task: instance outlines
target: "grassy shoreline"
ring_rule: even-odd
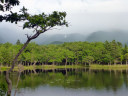
[[[92,66],[91,64],[89,68],[94,69],[105,69],[118,70],[123,70],[124,68],[124,70],[128,69],[128,65],[104,65],[92,64]]]
[[[118,70],[122,69],[121,70],[125,69],[124,70],[128,69],[128,65],[105,65],[93,64],[89,66],[77,65],[72,65],[74,66],[70,65],[66,65],[68,66],[62,65],[64,66],[58,66],[54,65],[53,67],[53,65],[49,65],[37,66],[23,66],[23,69],[26,70],[42,69],[47,69],[45,70],[52,69],[65,68],[84,68],[97,69],[109,69],[116,70],[114,69]],[[8,67],[2,66],[4,67],[0,67],[0,71],[5,71],[9,70],[10,67]],[[18,71],[18,69],[20,68],[16,67],[15,66],[14,71]]]
[[[74,66],[70,65],[64,66],[66,65],[62,66],[53,65],[55,66],[51,65],[46,65],[38,66],[34,66],[30,65],[32,66],[23,66],[24,71],[25,70],[29,70],[40,69],[44,69],[49,70],[47,69],[52,69],[65,68],[84,68],[84,66],[76,65],[72,65]],[[8,67],[2,66],[4,67],[0,67],[0,71],[5,71],[10,69],[10,67]],[[17,71],[19,68],[17,66],[12,70]]]

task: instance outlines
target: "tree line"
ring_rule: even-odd
[[[114,40],[110,42],[107,41],[103,42],[86,42],[88,41],[82,42],[66,42],[62,44],[57,45],[53,44],[45,45],[39,45],[33,42],[31,42],[20,56],[18,59],[18,63],[20,63],[26,66],[33,65],[48,65],[46,64],[53,65],[81,65],[81,64],[85,65],[96,64],[107,65],[126,64],[127,66],[128,58],[128,50],[127,45],[126,43],[124,47],[121,43]],[[12,62],[12,61],[17,53],[23,45],[24,44],[21,44],[19,40],[14,44],[8,43],[8,42],[4,44],[0,44],[0,65],[3,66],[10,66]]]

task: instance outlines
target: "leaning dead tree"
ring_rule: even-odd
[[[44,13],[36,15],[32,15],[28,13],[26,8],[24,7],[18,12],[20,13],[10,11],[10,14],[6,15],[0,15],[0,22],[4,21],[13,23],[17,23],[16,24],[21,21],[24,21],[23,28],[24,29],[26,28],[33,29],[34,34],[32,35],[25,34],[27,35],[27,40],[24,44],[23,46],[19,51],[12,62],[11,68],[6,72],[6,79],[8,86],[8,93],[7,91],[8,96],[12,95],[11,94],[12,87],[12,83],[9,77],[9,75],[12,71],[14,69],[15,65],[17,62],[18,58],[25,48],[26,48],[30,41],[36,38],[41,34],[47,32],[47,31],[52,29],[57,26],[68,26],[68,25],[65,19],[66,15],[66,12],[59,12],[55,11],[51,14],[46,14]],[[4,10],[8,11],[11,10],[11,6],[19,5],[19,1],[17,0],[0,0],[0,11],[1,9],[4,13]]]

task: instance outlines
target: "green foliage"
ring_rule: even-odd
[[[114,39],[110,44],[111,44],[111,54],[114,59],[120,56],[121,54],[120,45],[117,45],[117,43]]]
[[[90,65],[94,60],[95,59],[91,56],[86,56],[88,57],[83,58],[83,62],[88,63]]]
[[[30,16],[28,15],[26,19],[27,19],[27,23],[26,21],[23,28],[32,28],[39,27],[40,28],[40,32],[42,32],[46,30],[48,29],[46,28],[55,27],[53,26],[58,26],[67,24],[67,23],[64,19],[66,16],[66,12],[59,12],[55,11],[51,14],[47,15],[44,13],[38,15]]]
[[[125,47],[123,49],[123,54],[124,56],[127,52],[128,53],[127,43],[126,45],[125,43]]]
[[[28,36],[28,34],[26,34],[27,36],[27,40],[25,44],[23,46],[21,50],[19,50],[15,49],[15,51],[11,48],[12,50],[10,51],[8,47],[6,49],[5,47],[1,48],[1,54],[0,59],[1,63],[10,64],[10,61],[11,63],[13,58],[15,62],[14,56],[16,58],[18,58],[20,56],[19,61],[27,61],[32,62],[37,61],[41,61],[43,60],[38,60],[42,58],[40,54],[35,54],[38,53],[34,44],[31,44],[30,46],[29,42],[34,39],[38,37],[40,34],[52,29],[54,27],[58,26],[62,26],[64,25],[68,27],[68,24],[65,19],[66,15],[66,12],[61,12],[55,11],[50,14],[41,13],[41,14],[32,15],[27,12],[28,11],[24,6],[18,13],[16,12],[11,11],[11,7],[14,6],[19,5],[19,0],[0,0],[0,11],[3,11],[4,14],[4,11],[10,11],[10,13],[8,14],[0,15],[0,22],[4,21],[14,23],[18,24],[17,23],[21,21],[23,21],[24,22],[23,27],[24,30],[26,28],[33,29],[34,34],[32,36]],[[51,54],[50,51],[48,57],[50,58],[45,58],[45,62],[46,60],[47,59],[47,62],[61,62],[62,60],[62,59],[61,55],[58,55],[57,52],[61,53],[59,48],[59,51],[55,52],[58,49],[54,48],[55,50],[51,50]],[[19,40],[16,42],[17,46],[20,46],[21,44]],[[26,47],[28,47],[27,48],[21,56],[20,55],[23,51]],[[16,52],[19,54],[15,55],[15,53]],[[29,47],[26,46],[29,44]]]
[[[21,43],[19,39],[18,39],[16,43],[16,45],[20,45]]]
[[[32,15],[28,13],[26,8],[24,7],[19,11],[20,13],[10,11],[10,14],[4,16],[0,15],[0,21],[2,22],[4,20],[7,22],[16,23],[21,21],[25,21],[23,27],[23,29],[27,28],[31,29],[31,28],[33,29],[34,27],[34,31],[42,33],[48,30],[53,27],[57,26],[61,26],[64,25],[68,26],[68,25],[65,19],[66,15],[66,12],[59,12],[55,11],[51,14],[48,14],[48,15],[44,13],[36,15]]]
[[[5,96],[7,89],[5,85],[4,84],[0,84],[0,96]]]
[[[19,5],[20,1],[19,3],[19,0],[0,0],[0,10],[3,11],[7,11],[11,10],[12,5],[13,6],[15,6]]]
[[[128,60],[128,53],[125,54],[125,59]]]
[[[49,64],[62,65],[81,64],[85,64],[85,63],[89,64],[93,63],[100,64],[113,64],[115,60],[119,65],[119,63],[124,64],[128,59],[128,53],[125,53],[124,55],[124,49],[126,49],[126,47],[119,46],[122,44],[119,44],[115,41],[110,42],[106,41],[105,43],[99,42],[91,42],[93,43],[85,42],[76,42],[64,43],[60,45],[39,45],[35,43],[31,42],[26,48],[19,58],[18,61],[27,61],[32,63],[35,62],[39,62],[47,64],[49,63]],[[16,54],[22,46],[22,44],[19,44],[13,45],[9,43],[5,43],[0,45],[0,63],[2,63],[4,65],[11,64],[12,60],[15,56]]]

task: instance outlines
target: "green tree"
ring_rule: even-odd
[[[74,55],[73,52],[68,49],[62,49],[63,54],[62,52],[63,58],[64,60],[65,58],[65,66],[66,66],[69,60],[73,58]]]
[[[19,39],[18,39],[16,43],[18,45],[22,44],[21,43]]]
[[[126,65],[127,65],[128,57],[128,53],[125,54]]]
[[[114,39],[111,43],[111,54],[114,59],[114,64],[116,65],[116,64],[115,60],[116,62],[117,60],[120,56],[121,54],[121,50],[120,46],[118,46],[116,41]]]
[[[56,46],[58,45],[49,45],[49,57],[50,57],[48,62],[52,62],[52,63],[54,66],[57,62],[58,63],[62,62],[63,57],[62,53],[62,49],[58,47]]]
[[[0,55],[1,53],[0,57],[2,57],[0,59],[2,60],[0,60],[3,65],[4,63],[4,66],[9,66],[10,65],[13,58],[12,55],[12,44],[7,42],[8,43],[3,44],[3,46],[1,46],[0,51]]]
[[[83,57],[83,61],[85,64],[88,63],[90,67],[91,63],[93,63],[94,59],[92,56],[88,56],[84,58]]]
[[[30,36],[27,33],[27,40],[24,44],[23,46],[19,51],[15,57],[12,63],[12,67],[10,68],[8,72],[6,72],[6,80],[9,86],[8,87],[8,95],[12,94],[11,93],[12,85],[10,78],[9,80],[9,74],[14,68],[16,63],[19,56],[27,46],[31,40],[35,39],[36,38],[41,34],[47,31],[52,29],[53,27],[66,25],[67,27],[68,25],[65,19],[66,15],[66,12],[59,12],[55,11],[51,14],[48,14],[48,15],[44,13],[37,15],[32,15],[28,13],[26,8],[24,6],[20,11],[20,13],[10,11],[11,7],[17,5],[19,5],[19,0],[0,0],[0,11],[1,9],[4,13],[4,9],[11,12],[10,13],[10,14],[7,15],[7,14],[3,16],[1,14],[0,17],[0,21],[2,22],[4,20],[8,22],[14,23],[12,22],[16,23],[20,21],[24,21],[23,29],[27,28],[32,29],[34,30],[34,34]]]
[[[107,51],[111,51],[111,47],[110,43],[106,40],[104,43],[104,47]]]
[[[111,63],[113,59],[111,55],[109,54],[111,53],[106,53],[105,55],[104,53],[103,59],[103,63],[108,63],[108,65],[111,65]]]
[[[120,58],[121,66],[124,59],[124,55],[121,55]]]
[[[99,63],[103,62],[103,59],[102,59],[104,55],[103,54],[105,53],[105,49],[103,43],[101,42],[98,42],[94,43],[92,51],[93,51],[93,56],[97,62],[97,63],[101,64]]]
[[[125,46],[123,49],[123,54],[124,56],[127,52],[128,54],[128,48],[126,43]]]

